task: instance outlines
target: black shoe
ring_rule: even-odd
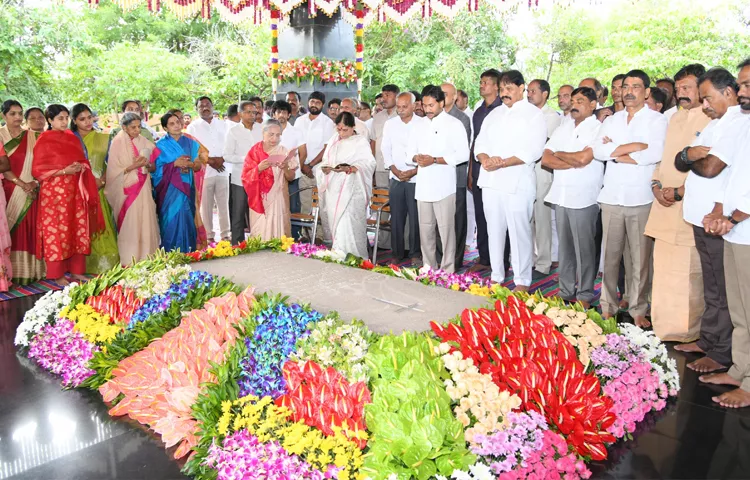
[[[535,269],[532,272],[532,281],[535,282],[539,281],[549,276],[549,274],[540,272]]]

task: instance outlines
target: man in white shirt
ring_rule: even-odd
[[[409,253],[413,266],[421,266],[421,254],[418,210],[415,194],[417,166],[408,156],[409,144],[421,127],[430,123],[428,119],[414,115],[414,96],[409,92],[404,92],[398,95],[396,106],[398,117],[387,121],[383,131],[382,152],[385,166],[390,172],[390,181],[389,196],[391,215],[391,248],[397,264],[406,257],[404,241],[407,216],[409,223],[408,241]]]
[[[365,123],[357,117],[356,112],[358,109],[359,104],[358,100],[351,98],[344,98],[340,103],[339,111],[351,113],[354,117],[355,123],[355,131],[356,135],[360,135],[366,139],[369,139],[369,130]]]
[[[396,104],[396,98],[400,91],[396,85],[388,84],[383,86],[381,95],[383,109],[374,115],[372,127],[369,132],[372,151],[376,159],[375,182],[375,186],[384,188],[388,188],[389,182],[389,173],[385,170],[383,162],[382,147],[383,129],[387,120],[397,117]]]
[[[730,172],[725,184],[716,199],[717,203],[715,209],[704,221],[706,231],[715,235],[722,235],[725,241],[724,250],[724,264],[728,305],[733,325],[732,344],[732,366],[727,373],[710,374],[699,377],[702,382],[717,384],[731,385],[737,388],[713,398],[713,401],[726,408],[741,408],[750,406],[750,268],[750,197],[750,164],[747,160],[750,153],[750,130],[746,129],[744,134],[733,139],[737,146],[732,156]],[[738,100],[743,111],[750,111],[750,57],[740,64]]]
[[[482,166],[477,184],[482,190],[484,211],[487,224],[493,281],[501,283],[505,276],[504,254],[506,233],[510,236],[512,266],[516,291],[527,291],[532,282],[533,242],[531,224],[534,203],[536,196],[536,184],[534,164],[542,155],[547,138],[547,126],[541,110],[523,99],[526,81],[518,70],[508,70],[500,76],[500,97],[504,105],[495,109],[486,117],[475,143],[474,152]]]
[[[300,97],[298,93],[294,91],[290,91],[285,95],[286,102],[290,105],[292,109],[292,113],[289,119],[289,123],[294,126],[296,120],[301,114],[299,110],[300,101]]]
[[[418,209],[420,240],[424,264],[433,269],[437,269],[436,226],[442,243],[443,258],[439,268],[450,273],[455,273],[454,265],[456,253],[455,219],[456,165],[468,161],[469,149],[464,127],[461,122],[443,111],[445,98],[440,87],[430,87],[423,93],[422,104],[429,122],[419,126],[412,139],[407,157],[413,163],[418,165],[417,181],[415,191]]]
[[[572,108],[572,94],[574,87],[570,85],[562,85],[558,90],[557,99],[559,107],[564,117],[566,118],[570,117],[570,112]]]
[[[604,169],[602,162],[593,161],[593,151],[590,146],[598,134],[601,124],[595,117],[596,93],[592,88],[583,87],[572,91],[571,117],[565,119],[547,143],[542,159],[543,166],[555,171],[553,182],[545,201],[555,206],[557,229],[559,237],[559,279],[560,297],[571,302],[580,301],[588,310],[595,297],[594,286],[599,260],[596,254],[596,233],[599,208],[597,200],[602,184]]]
[[[294,125],[302,134],[307,151],[307,157],[301,165],[299,184],[300,191],[307,188],[301,194],[302,212],[310,212],[312,207],[312,191],[310,187],[316,186],[314,170],[322,160],[326,145],[335,133],[335,124],[330,118],[322,113],[325,102],[325,95],[321,92],[315,91],[310,94],[308,101],[309,113],[298,118]],[[327,223],[322,217],[325,208],[320,208],[321,220],[324,227],[321,232],[325,240],[330,240],[330,232],[326,231]]]
[[[210,97],[204,96],[198,99],[196,106],[200,118],[193,121],[188,127],[186,132],[200,142],[208,151],[208,163],[205,174],[201,207],[201,216],[206,229],[209,243],[215,240],[215,234],[213,222],[213,210],[215,204],[219,212],[220,240],[230,240],[229,201],[229,184],[230,166],[224,163],[223,153],[226,135],[226,126],[224,122],[213,117],[213,105]]]
[[[534,240],[536,251],[535,270],[545,275],[549,274],[553,260],[553,245],[557,243],[553,230],[552,208],[545,203],[545,198],[549,192],[552,182],[553,173],[542,167],[541,157],[535,165],[536,181],[536,201],[534,205]],[[553,133],[559,126],[562,120],[562,116],[547,105],[551,90],[548,81],[536,78],[529,83],[527,94],[528,101],[542,111],[547,127],[547,139],[551,138]]]
[[[226,124],[228,130],[237,125],[241,122],[240,115],[240,109],[238,104],[232,104],[227,108],[227,112],[224,120]]]
[[[249,101],[243,101],[240,105],[240,122],[230,128],[226,136],[224,151],[224,158],[227,163],[232,165],[230,180],[230,207],[231,239],[233,246],[245,240],[245,230],[247,226],[248,200],[241,178],[245,159],[249,150],[263,138],[261,127],[255,123],[256,105]]]
[[[681,172],[689,172],[685,184],[683,219],[692,225],[695,243],[700,259],[703,278],[703,293],[705,306],[700,322],[700,339],[696,342],[678,345],[674,349],[694,353],[705,353],[706,356],[688,364],[688,368],[703,373],[707,373],[729,367],[732,363],[732,320],[728,306],[724,264],[724,240],[706,231],[703,224],[704,218],[714,210],[716,199],[722,195],[725,183],[730,174],[732,161],[741,139],[750,126],[750,101],[747,110],[743,110],[738,103],[737,92],[737,82],[732,74],[723,68],[713,68],[699,78],[699,88],[704,113],[712,119],[690,146],[677,154],[674,161],[675,167]],[[750,66],[745,74],[750,78]]]
[[[304,163],[307,157],[307,151],[304,136],[300,129],[289,123],[292,110],[291,106],[288,102],[279,100],[272,105],[271,112],[272,117],[280,123],[282,130],[281,143],[287,150],[298,149],[297,156],[300,165]],[[298,168],[295,173],[295,179],[289,183],[290,205],[290,213],[300,213],[301,209],[301,204],[299,190],[299,182],[301,174]],[[292,237],[296,239],[300,239],[301,231],[299,226],[292,226]]]
[[[630,271],[631,283],[627,288],[630,301],[630,312],[637,326],[646,327],[651,324],[646,320],[653,246],[653,240],[643,235],[654,197],[651,188],[651,179],[656,165],[662,158],[667,125],[666,117],[651,110],[644,104],[650,89],[650,79],[642,70],[631,70],[623,81],[623,100],[626,108],[606,119],[592,147],[596,160],[609,162],[606,168],[603,188],[598,199],[602,209],[604,258],[601,304],[603,317],[610,318],[618,312],[617,285],[620,263],[625,245],[626,239],[631,253],[631,261],[625,265],[626,272]]]

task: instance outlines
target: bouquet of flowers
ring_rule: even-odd
[[[87,366],[89,361],[98,349],[94,344],[86,340],[83,334],[74,330],[74,323],[66,319],[61,319],[56,324],[44,326],[32,340],[29,347],[29,358],[33,359],[43,368],[56,375],[61,375],[63,387],[76,387],[95,372]]]
[[[669,357],[665,346],[658,338],[653,331],[645,331],[631,324],[622,324],[620,328],[622,334],[626,337],[642,351],[646,359],[650,362],[657,373],[661,382],[665,383],[669,390],[671,396],[677,395],[680,389],[679,376],[677,369],[676,361]]]
[[[71,302],[70,292],[78,283],[71,283],[62,290],[48,292],[35,302],[34,306],[24,314],[23,321],[17,328],[14,342],[16,346],[24,347],[28,347],[31,340],[44,326],[55,322],[58,316],[59,312]]]

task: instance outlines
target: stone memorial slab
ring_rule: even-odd
[[[312,307],[323,313],[337,311],[343,320],[360,319],[371,329],[378,333],[399,333],[405,330],[418,331],[428,330],[430,321],[446,322],[467,308],[484,306],[489,301],[485,298],[438,287],[426,286],[416,282],[313,259],[308,259],[283,253],[268,251],[228,258],[202,262],[193,268],[225,277],[242,286],[252,285],[260,292],[280,293],[289,296],[290,301],[300,303],[310,303]]]

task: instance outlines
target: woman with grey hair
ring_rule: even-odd
[[[118,247],[122,264],[126,266],[141,260],[158,250],[160,241],[158,221],[152,191],[151,173],[156,167],[149,161],[155,146],[152,142],[141,135],[141,118],[137,113],[127,112],[121,118],[121,130],[113,139],[110,147],[105,188],[105,193],[114,213],[118,234]]]
[[[288,183],[294,180],[298,164],[296,158],[296,149],[289,151],[280,144],[282,131],[280,123],[274,119],[269,119],[262,124],[263,140],[252,147],[246,157],[242,174],[242,182],[248,197],[248,203],[250,210],[250,229],[253,235],[259,235],[264,241],[284,235],[291,236],[291,228]]]

